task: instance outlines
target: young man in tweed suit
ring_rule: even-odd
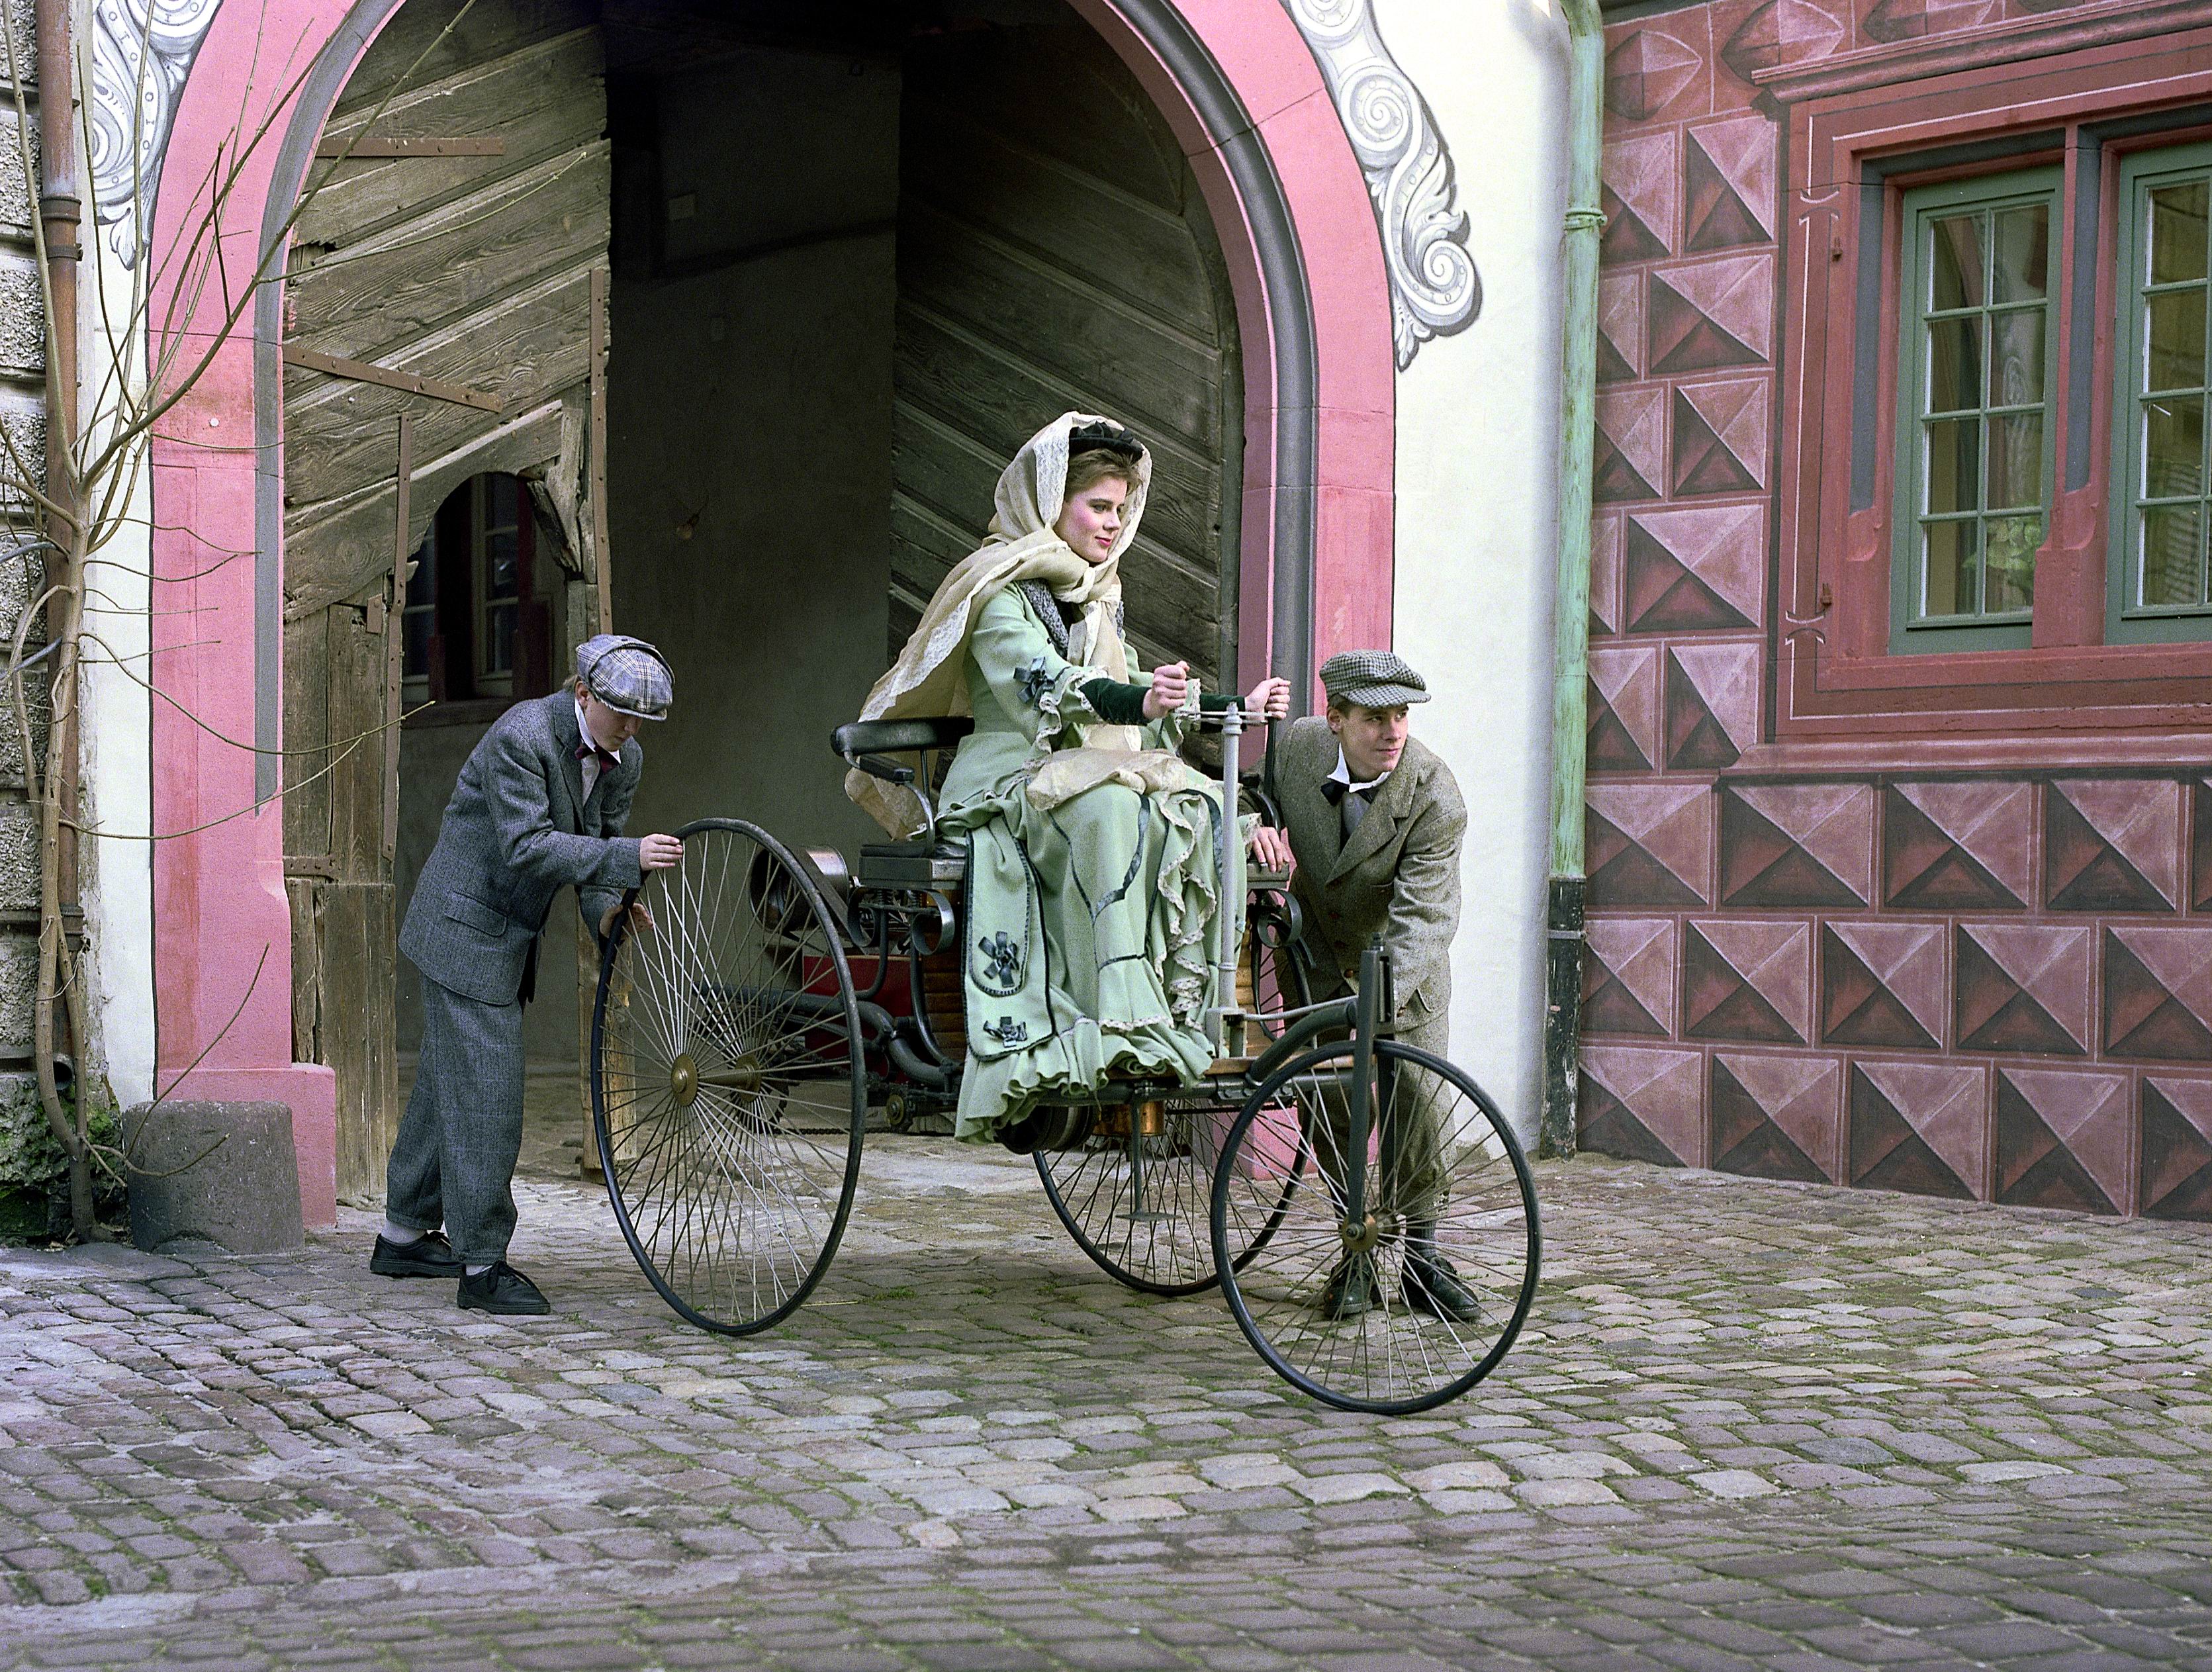
[[[574,885],[585,921],[603,938],[612,930],[622,892],[681,860],[681,842],[664,834],[629,839],[622,834],[643,763],[635,735],[642,720],[665,719],[673,694],[669,668],[656,649],[637,639],[603,634],[578,647],[574,685],[510,708],[491,727],[465,763],[401,930],[399,949],[423,975],[423,1031],[417,1078],[388,1164],[386,1224],[372,1253],[371,1271],[391,1277],[455,1277],[459,1305],[501,1315],[540,1315],[551,1310],[535,1284],[505,1262],[517,1214],[511,1188],[523,1127],[525,1067],[521,1009],[532,995],[538,936],[559,889]],[[638,927],[652,926],[639,905]]]
[[[1332,657],[1321,669],[1328,713],[1295,721],[1279,739],[1273,772],[1285,830],[1261,830],[1254,839],[1255,860],[1269,869],[1291,869],[1291,888],[1303,909],[1304,949],[1319,1000],[1351,992],[1365,948],[1378,933],[1392,957],[1397,1040],[1442,1057],[1449,1054],[1449,951],[1461,912],[1460,858],[1467,814],[1454,777],[1443,761],[1409,735],[1408,707],[1430,700],[1422,676],[1389,651],[1352,651]],[[1434,1106],[1416,1099],[1407,1143],[1407,1244],[1401,1301],[1407,1307],[1458,1322],[1479,1316],[1479,1304],[1435,1248],[1435,1218],[1440,1208],[1441,1152]],[[1350,1318],[1380,1304],[1370,1262],[1347,1257],[1334,1271],[1319,1304],[1330,1316]]]

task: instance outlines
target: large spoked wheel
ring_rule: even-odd
[[[684,826],[683,865],[649,875],[633,897],[652,914],[649,929],[622,921],[604,949],[592,1035],[591,1079],[598,1150],[619,1225],[641,1268],[668,1304],[691,1322],[722,1333],[746,1335],[774,1325],[802,1304],[830,1264],[850,1212],[861,1152],[866,1091],[856,995],[836,922],[818,887],[782,845],[750,824],[716,818]]]
[[[1433,1408],[1460,1395],[1490,1371],[1510,1348],[1528,1312],[1538,1279],[1540,1233],[1532,1178],[1517,1143],[1494,1104],[1464,1073],[1437,1057],[1387,1039],[1376,1042],[1368,1074],[1372,1115],[1363,1153],[1351,1135],[1351,1094],[1358,1062],[1352,1042],[1332,1044],[1295,1059],[1255,1091],[1228,1134],[1214,1183],[1210,1215],[1216,1256],[1233,1316],[1260,1355],[1291,1385],[1338,1408],[1398,1415]],[[1308,1158],[1286,1202],[1283,1181],[1293,1156]],[[1269,1233],[1256,1244],[1249,1227],[1261,1223]]]
[[[1036,1152],[1036,1164],[1052,1207],[1078,1245],[1102,1269],[1131,1288],[1163,1296],[1187,1296],[1209,1290],[1219,1281],[1209,1218],[1212,1177],[1238,1105],[1201,1092],[1146,1105],[1102,1108],[1080,1148]],[[1240,995],[1257,1010],[1277,1011],[1301,1002],[1304,988],[1286,955],[1262,941],[1256,944],[1257,980]],[[1276,1214],[1257,1214],[1236,1228],[1244,1235],[1234,1255],[1240,1262],[1269,1235],[1295,1190],[1304,1157],[1294,1152],[1282,1176]]]

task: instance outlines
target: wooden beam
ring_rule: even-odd
[[[301,366],[332,377],[370,383],[428,398],[461,404],[496,415],[503,410],[500,397],[447,382],[325,353],[295,344],[287,344],[282,352],[286,363]]]
[[[593,580],[597,593],[597,631],[603,634],[613,631],[613,619],[606,498],[607,479],[605,430],[607,423],[606,356],[608,334],[607,313],[609,276],[606,269],[595,267],[591,272],[590,295],[588,486],[592,531]]]
[[[319,142],[314,155],[319,159],[351,160],[505,155],[504,140],[495,137],[374,138],[359,136],[350,141],[328,137]]]
[[[413,418],[404,413],[398,417],[395,527],[391,607],[387,618],[385,759],[382,854],[386,882],[392,882],[399,818],[400,720],[402,704],[404,632],[410,551],[410,492],[413,465]]]

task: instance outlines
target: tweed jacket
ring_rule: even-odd
[[[1297,864],[1291,884],[1304,915],[1304,938],[1322,997],[1333,975],[1355,976],[1366,943],[1379,933],[1392,954],[1400,1027],[1425,1027],[1447,1017],[1450,997],[1449,948],[1458,925],[1461,904],[1460,858],[1467,813],[1454,776],[1440,757],[1409,737],[1398,767],[1382,785],[1348,843],[1343,837],[1340,809],[1326,799],[1322,787],[1335,766],[1340,745],[1324,718],[1309,716],[1290,724],[1277,744],[1276,791]]]
[[[468,757],[442,818],[438,839],[416,884],[399,938],[399,949],[426,977],[461,995],[497,1006],[515,1001],[532,947],[560,888],[574,885],[586,923],[595,935],[600,917],[640,880],[639,842],[621,836],[642,767],[642,749],[634,739],[623,745],[617,766],[602,770],[587,800],[576,751],[581,742],[573,688],[566,685],[546,697],[514,705],[495,723]]]

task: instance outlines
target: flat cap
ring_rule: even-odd
[[[1381,650],[1354,650],[1333,655],[1320,669],[1320,678],[1330,701],[1372,708],[1386,708],[1428,702],[1430,697],[1423,678],[1395,653]]]
[[[575,672],[588,692],[602,704],[619,713],[647,720],[665,720],[672,700],[672,673],[659,650],[641,639],[608,633],[594,636],[577,646]]]

